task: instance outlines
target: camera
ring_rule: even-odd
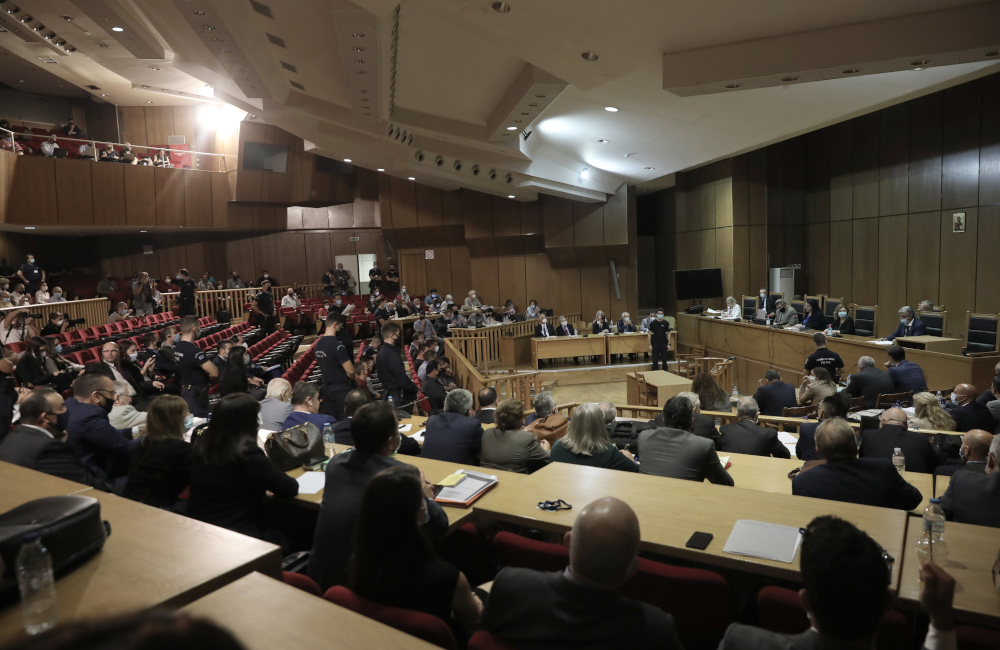
[[[86,324],[86,319],[84,318],[79,318],[75,319],[69,319],[68,322],[68,326],[73,326]]]
[[[40,320],[44,318],[44,314],[38,313],[24,313],[23,316],[25,318]]]

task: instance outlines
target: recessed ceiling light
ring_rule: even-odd
[[[922,67],[911,68],[912,71],[921,71],[925,69]]]
[[[353,160],[349,158],[345,158],[344,161],[344,162],[349,163],[353,162],[351,161]]]
[[[212,42],[220,43],[225,42],[223,38],[216,37],[212,37]]]
[[[385,171],[384,168],[377,168],[378,173],[379,172],[383,172]]]
[[[112,26],[112,31],[117,32],[123,32],[124,30],[124,28],[116,26],[114,26],[113,28]]]
[[[148,104],[153,104],[154,102],[150,100],[151,101],[147,101]]]
[[[503,14],[508,13],[512,10],[508,3],[500,1],[496,1],[491,3],[491,7],[493,11],[499,14]]]
[[[548,96],[544,94],[537,94],[536,93],[535,98],[542,99],[546,98]]]
[[[586,61],[591,62],[597,61],[599,57],[597,53],[590,51],[586,51],[581,53],[581,57]]]
[[[854,74],[858,73],[862,71],[860,68],[850,68],[842,70],[842,74]]]
[[[528,116],[531,114],[528,112],[521,112],[520,115],[523,116]]]
[[[45,27],[42,23],[38,23],[31,29],[36,32],[42,31]]]
[[[919,60],[911,61],[909,65],[912,66],[924,66],[927,64],[931,63],[932,61],[928,59],[921,59],[923,60]]]
[[[528,106],[531,107],[536,107],[540,104],[536,103],[529,103]]]
[[[581,171],[579,175],[579,176],[581,180],[585,180],[589,179],[590,175],[590,172],[589,167],[584,167]]]
[[[103,97],[107,97],[110,96],[106,93],[102,93],[101,96]]]
[[[597,139],[596,142],[604,144],[609,143],[609,140],[605,139]]]
[[[510,127],[506,127],[508,131],[512,131],[517,130],[517,127],[513,126],[508,126]]]
[[[109,48],[110,46],[110,45],[105,43],[101,43],[97,46],[100,48]]]
[[[368,74],[367,71],[359,70],[360,71],[356,71],[355,74],[364,76]]]
[[[145,233],[148,231],[144,230],[140,230],[140,233]]]
[[[617,112],[620,110],[616,107],[612,106],[606,106],[604,109],[605,111],[615,113],[613,112]]]
[[[408,177],[408,180],[413,181],[415,181],[415,177]]]
[[[656,168],[648,166],[643,168],[646,170],[653,170]]]
[[[20,18],[20,22],[25,24],[29,23],[33,20],[33,16],[29,14],[25,14]]]
[[[356,32],[351,35],[355,38],[364,38],[366,34],[362,33]]]
[[[203,29],[208,30],[206,31],[211,31],[215,29],[215,26],[213,25],[203,25]]]
[[[738,89],[742,87],[742,84],[734,83],[735,84],[729,84],[725,85],[726,90],[727,89]]]
[[[200,10],[198,10],[191,12],[196,16],[205,16],[206,14],[205,12]]]
[[[352,51],[359,53],[365,51],[365,48],[363,47],[358,46],[352,48]]]
[[[800,80],[802,78],[799,76],[790,76],[781,78],[782,83],[783,82],[792,82]]]
[[[63,18],[61,19],[68,22],[72,22],[74,20],[74,16],[64,15],[60,17]]]
[[[366,62],[366,60],[362,59],[355,59],[354,62],[355,64],[359,64],[359,65],[367,63]]]
[[[160,69],[159,67],[155,66],[149,66],[149,68],[148,69],[152,71],[159,71]]]
[[[36,228],[33,226],[25,226],[25,229],[28,230],[33,230]]]
[[[507,195],[507,198],[512,199],[516,198],[515,195]]]

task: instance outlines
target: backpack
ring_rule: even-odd
[[[632,421],[615,421],[607,424],[610,442],[620,449],[625,449],[636,455],[637,451],[637,438],[640,432],[657,427],[650,422]]]

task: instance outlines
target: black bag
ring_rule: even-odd
[[[637,453],[637,437],[641,432],[656,427],[648,422],[634,421],[615,421],[608,424],[608,431],[610,442],[621,449],[625,449],[634,454]]]
[[[223,307],[218,310],[216,314],[216,321],[221,324],[229,324],[232,320],[232,316],[227,308]]]
[[[17,601],[16,561],[25,534],[38,533],[44,546],[51,556],[54,572],[57,576],[67,571],[99,551],[110,533],[110,524],[101,520],[100,502],[96,498],[78,495],[44,497],[30,501],[0,515],[0,552],[5,568],[0,585],[0,604],[8,604]]]

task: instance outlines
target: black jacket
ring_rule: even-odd
[[[852,375],[845,391],[853,397],[865,397],[864,408],[869,409],[874,408],[879,394],[892,394],[896,391],[891,377],[884,371],[871,367]]]
[[[992,433],[998,424],[993,419],[991,412],[987,407],[977,401],[972,401],[962,406],[952,408],[949,412],[956,423],[956,432],[964,433],[974,429],[981,429]]]
[[[777,431],[768,427],[764,427],[749,420],[742,420],[720,426],[722,453],[739,453],[762,456],[772,456],[778,458],[790,458],[790,452],[778,439]]]
[[[482,409],[476,413],[474,417],[482,424],[495,424],[495,408],[488,408],[486,409]]]
[[[859,455],[862,458],[880,458],[891,459],[895,448],[900,448],[905,460],[905,470],[923,473],[933,473],[939,462],[937,455],[926,433],[911,432],[899,425],[887,425],[877,429],[872,429],[861,432]]]
[[[761,415],[774,416],[782,416],[784,407],[794,407],[798,406],[795,388],[791,385],[781,381],[776,382],[759,387],[753,397],[757,403]]]
[[[1000,527],[1000,471],[989,475],[972,472],[958,472],[952,476],[948,489],[942,497],[941,506],[945,511],[947,520],[983,526]]]
[[[159,508],[172,509],[180,495],[189,484],[192,463],[191,454],[191,444],[181,439],[168,439],[153,441],[142,438],[133,455],[123,496],[127,498]]]
[[[819,423],[817,422],[811,422],[802,425],[799,430],[799,436],[796,445],[796,456],[799,460],[806,461],[819,459],[815,441],[815,433]]]
[[[427,421],[422,450],[420,456],[428,458],[462,464],[478,465],[482,446],[483,427],[475,418],[455,413],[442,413],[433,416]]]
[[[436,377],[425,377],[421,384],[421,391],[429,400],[432,412],[439,412],[443,410],[447,393],[444,387]]]
[[[383,342],[378,351],[375,365],[379,380],[384,388],[389,391],[401,390],[405,393],[416,394],[417,388],[406,371],[398,349],[393,345]]]
[[[792,494],[797,495],[881,507],[911,510],[919,505],[923,497],[917,489],[905,481],[890,462],[884,459],[865,458],[818,465],[797,475],[792,482]]]
[[[86,469],[66,443],[47,435],[43,432],[25,425],[18,425],[5,437],[0,445],[0,460],[106,491],[112,491],[110,485]]]

